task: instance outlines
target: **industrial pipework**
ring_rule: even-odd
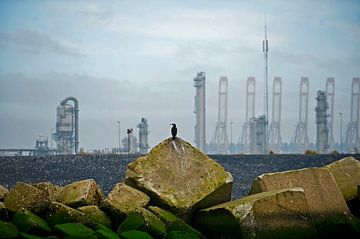
[[[79,108],[79,104],[78,100],[74,97],[68,97],[62,101],[61,104],[63,105],[67,103],[69,101],[73,101],[74,103],[74,109],[75,127],[75,154],[78,154],[79,142]]]

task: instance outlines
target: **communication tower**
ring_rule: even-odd
[[[246,92],[246,101],[245,118],[245,122],[243,126],[240,142],[243,148],[244,152],[250,152],[250,118],[254,118],[255,116],[255,85],[255,78],[253,77],[248,77],[247,81]]]
[[[351,104],[350,121],[348,125],[345,138],[345,142],[349,151],[356,151],[359,149],[360,145],[359,133],[360,121],[360,78],[353,78],[352,82],[351,95]]]
[[[227,106],[228,86],[228,82],[227,77],[220,77],[219,84],[219,91],[218,112],[218,121],[216,126],[215,135],[215,142],[214,142],[218,154],[226,154],[228,151],[229,142],[227,134]]]
[[[78,154],[79,142],[79,105],[78,100],[74,97],[68,97],[59,103],[61,104],[57,108],[57,113],[56,132],[53,137],[57,144],[57,154]],[[67,102],[71,101],[75,104],[73,106]]]
[[[307,130],[308,124],[308,108],[309,86],[309,82],[307,77],[302,77],[300,83],[300,89],[299,94],[300,98],[299,103],[299,120],[296,126],[296,128],[295,133],[293,137],[292,142],[296,145],[297,151],[302,153],[307,149],[309,142],[308,134]]]
[[[265,22],[264,27],[265,33],[265,37],[263,41],[263,49],[265,64],[265,91],[264,100],[265,116],[266,120],[265,121],[267,125],[267,123],[269,118],[268,96],[268,49],[269,51],[267,34],[266,15],[265,17]],[[265,150],[267,153],[268,145],[268,126],[266,125],[265,130]]]
[[[204,152],[205,152],[205,148],[206,142],[205,138],[206,124],[205,98],[205,84],[206,74],[203,72],[199,72],[195,78],[193,80],[193,85],[196,89],[195,102],[195,106],[194,113],[196,114],[195,135],[195,143],[197,148]]]
[[[139,153],[142,154],[146,154],[149,148],[148,141],[148,136],[149,132],[148,129],[147,119],[143,118],[141,118],[141,122],[136,126],[139,128]]]
[[[317,140],[316,138],[317,146],[317,151],[322,154],[327,153],[329,147],[328,142],[329,132],[327,122],[328,115],[327,112],[328,106],[326,94],[324,91],[318,91],[316,99],[317,101],[317,107],[315,108],[316,116],[316,125],[317,127],[316,132]]]
[[[272,121],[270,126],[269,139],[269,146],[272,151],[276,152],[280,152],[280,150],[282,142],[281,135],[281,117],[282,95],[282,82],[281,77],[275,77],[273,82],[273,86],[272,107]]]

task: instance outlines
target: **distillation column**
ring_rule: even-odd
[[[269,138],[270,150],[274,151],[275,152],[280,152],[281,144],[282,144],[281,133],[281,117],[282,95],[282,82],[281,77],[275,77],[273,83],[273,87],[272,108],[272,121],[270,127]]]
[[[206,143],[205,139],[206,135],[206,124],[205,97],[205,84],[206,74],[203,72],[199,72],[195,78],[194,79],[193,85],[196,89],[195,102],[195,107],[194,112],[196,115],[195,136],[195,143],[197,148],[204,152],[205,152],[205,147]]]
[[[329,148],[334,148],[334,143],[335,145],[334,138],[334,112],[335,92],[335,81],[333,77],[328,77],[326,81],[326,94],[327,100],[329,104],[329,113],[330,111],[328,127],[329,133]]]
[[[300,89],[299,116],[299,120],[296,126],[295,134],[294,134],[292,142],[293,143],[295,144],[297,148],[297,152],[299,152],[303,153],[308,146],[309,142],[308,134],[307,130],[308,122],[308,108],[309,86],[309,82],[307,77],[302,77],[300,83]]]
[[[360,121],[360,78],[353,78],[352,82],[351,95],[351,104],[350,121],[348,125],[346,133],[345,142],[349,151],[356,151],[359,149],[360,145],[359,133]]]
[[[142,154],[147,154],[148,148],[149,150],[148,139],[148,135],[149,133],[148,128],[147,119],[143,118],[141,118],[141,122],[136,126],[139,128],[139,153]]]
[[[245,122],[243,126],[240,142],[241,145],[246,153],[250,152],[250,118],[254,118],[255,116],[255,78],[253,77],[248,77],[247,81],[246,92],[246,101],[245,118]]]
[[[316,133],[317,151],[322,154],[327,153],[329,147],[328,142],[329,132],[327,122],[327,116],[328,118],[327,112],[328,106],[326,94],[324,91],[318,91],[316,99],[317,101],[317,107],[315,108],[316,116]]]
[[[218,155],[219,154],[226,154],[228,151],[229,142],[227,134],[227,106],[228,86],[228,82],[227,77],[220,77],[219,84],[219,91],[218,112],[218,121],[216,126],[215,135],[215,141],[214,143],[216,147]]]

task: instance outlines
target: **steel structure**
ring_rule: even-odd
[[[56,132],[53,137],[57,144],[57,154],[69,154],[78,153],[79,145],[79,104],[78,100],[74,97],[68,97],[59,103],[61,104],[57,108],[57,113]],[[71,101],[74,103],[74,107],[67,102]]]
[[[307,77],[302,77],[300,82],[299,105],[299,120],[296,126],[296,128],[295,133],[293,137],[292,142],[296,146],[297,150],[295,151],[300,152],[304,152],[306,148],[307,149],[309,142],[308,134],[307,130],[308,124],[308,108],[309,86],[309,81]]]
[[[335,79],[332,77],[328,77],[326,81],[326,86],[325,90],[326,92],[326,96],[329,108],[329,120],[328,124],[329,136],[329,148],[334,148],[335,141],[334,140],[334,112],[335,92]]]
[[[148,136],[149,132],[148,129],[147,119],[143,118],[141,118],[141,122],[136,126],[139,128],[139,153],[142,154],[146,154],[149,148],[148,141]]]
[[[266,147],[267,143],[266,130],[267,124],[266,117],[267,116],[263,115],[257,118],[251,118],[250,121],[250,153],[253,154],[265,154],[267,153],[267,149]]]
[[[245,118],[245,122],[243,126],[240,142],[243,148],[244,152],[250,152],[250,118],[254,118],[255,116],[255,93],[256,85],[255,78],[253,77],[248,77],[247,81],[246,92],[246,101]]]
[[[273,151],[274,152],[280,152],[281,148],[282,141],[281,134],[281,118],[282,96],[282,81],[281,77],[275,77],[273,81],[272,108],[272,121],[270,126],[269,135],[269,149]]]
[[[316,101],[317,99],[317,105],[315,109],[316,115],[316,141],[317,149],[318,153],[322,153],[323,154],[328,152],[329,144],[328,146],[329,131],[327,121],[328,116],[327,111],[328,107],[326,92],[322,91],[318,91],[317,94]]]
[[[206,74],[203,72],[199,72],[195,78],[193,80],[193,85],[196,89],[195,102],[195,106],[194,113],[196,114],[195,135],[195,141],[196,147],[204,152],[205,152],[206,138],[206,120],[205,99],[206,101],[205,94],[205,84]]]
[[[218,112],[218,121],[216,126],[214,142],[216,149],[217,154],[226,154],[228,151],[229,142],[227,134],[227,113],[228,85],[228,81],[227,77],[220,77],[219,84],[219,91]]]
[[[350,121],[347,128],[346,132],[345,141],[348,151],[356,151],[359,149],[360,145],[359,133],[360,121],[360,78],[353,78],[352,82],[351,93],[351,104]]]

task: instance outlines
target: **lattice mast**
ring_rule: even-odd
[[[272,105],[272,119],[269,132],[269,144],[270,150],[274,151],[275,152],[280,152],[281,144],[282,144],[281,131],[281,117],[282,95],[282,81],[281,77],[275,77],[273,83]]]
[[[218,112],[218,121],[216,126],[215,135],[215,142],[216,149],[218,154],[224,154],[228,153],[229,142],[227,134],[227,114],[228,82],[227,77],[222,76],[224,77],[220,77],[219,84],[219,91]]]
[[[268,99],[268,41],[267,34],[266,15],[265,18],[264,26],[265,34],[265,38],[263,41],[263,49],[265,64],[265,89],[264,96],[265,114],[266,122],[265,120],[266,125],[265,132],[265,147],[266,153],[268,150],[268,124],[269,114]]]

